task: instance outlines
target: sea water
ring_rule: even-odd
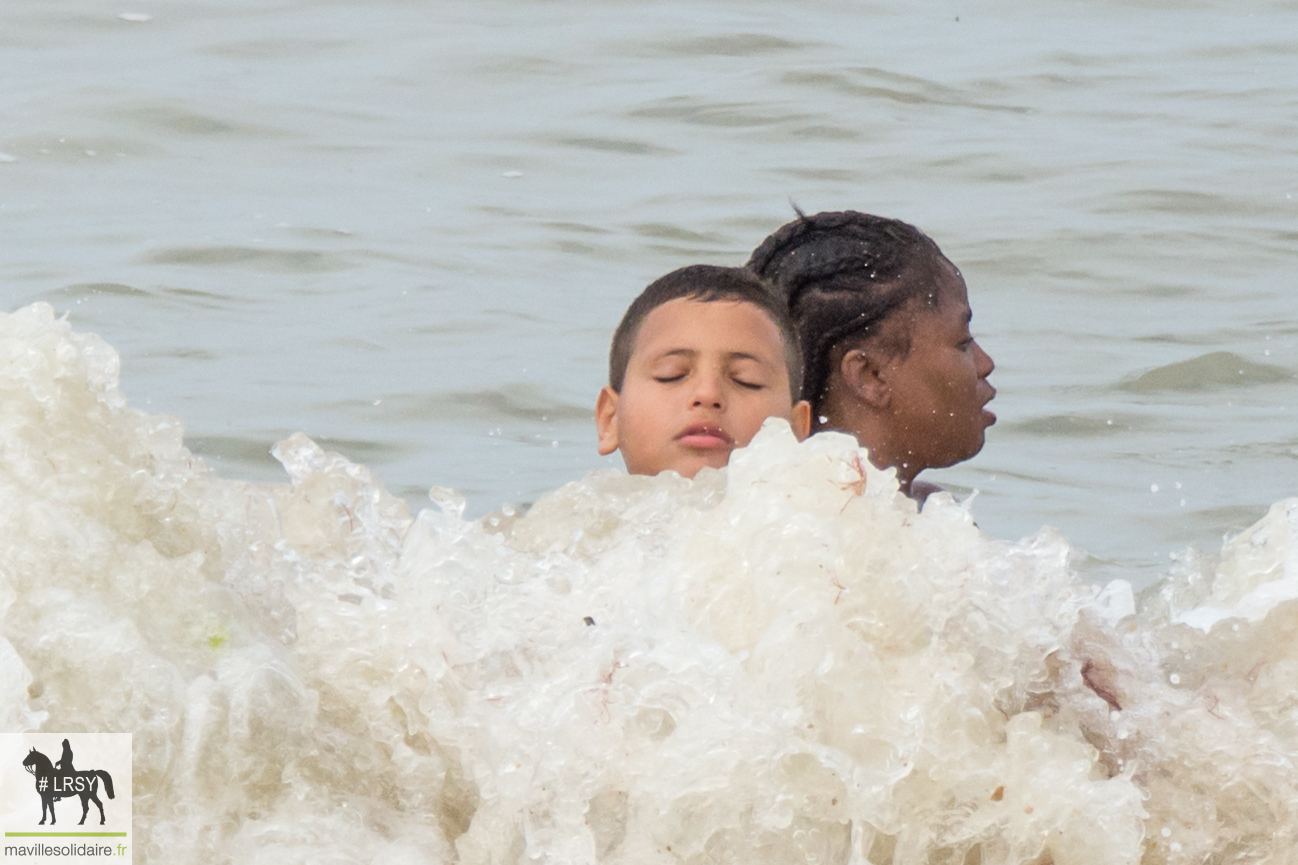
[[[18,0],[0,7],[0,248],[1,354],[0,705],[7,728],[135,733],[137,829],[146,861],[403,862],[1239,862],[1292,857],[1295,714],[1293,515],[1298,302],[1293,291],[1295,22],[1290,4],[1011,2],[458,2]],[[590,415],[612,329],[629,299],[654,276],[692,262],[735,263],[791,214],[789,198],[809,211],[852,207],[905,218],[928,230],[966,273],[979,339],[997,360],[998,423],[977,459],[933,478],[953,489],[918,513],[848,440],[827,436],[796,446],[776,424],[726,471],[684,480],[628,478],[594,452]]]
[[[1098,589],[1077,576],[1075,549],[1049,528],[1017,542],[990,538],[949,493],[932,496],[921,513],[846,435],[825,433],[799,444],[783,421],[772,420],[724,471],[705,469],[694,481],[599,471],[539,499],[531,509],[465,519],[463,498],[445,487],[415,516],[364,468],[298,434],[274,446],[289,481],[269,485],[221,479],[185,447],[179,421],[131,408],[118,389],[119,355],[39,303],[0,318],[0,614],[0,699],[7,728],[133,733],[136,855],[148,862],[790,863],[1167,863],[1290,861],[1297,835],[1298,499],[1283,502],[1211,558],[1185,557],[1165,580],[1138,599],[1123,580]]]

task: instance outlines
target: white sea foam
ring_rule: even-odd
[[[965,507],[940,494],[921,512],[842,435],[820,435],[801,445],[775,421],[723,471],[687,480],[595,473],[542,499],[527,513],[467,521],[453,492],[435,489],[436,506],[414,517],[365,470],[297,435],[275,448],[291,482],[272,487],[220,480],[185,450],[179,422],[131,410],[118,392],[116,352],[37,305],[0,318],[0,538],[0,696],[5,730],[134,732],[137,849],[147,862],[788,863],[1158,863],[1287,861],[1297,829],[1293,757],[1298,743],[1298,603],[1294,600],[1296,502],[1281,503],[1213,560],[1189,557],[1138,605],[1123,582],[1097,592],[1070,571],[1070,545],[1048,529],[1014,544],[983,536]]]

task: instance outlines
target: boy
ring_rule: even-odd
[[[746,446],[768,416],[787,419],[800,440],[810,432],[810,404],[797,398],[801,388],[801,352],[783,304],[756,275],[746,269],[696,265],[681,268],[653,282],[631,304],[614,334],[610,351],[609,383],[599,394],[595,411],[600,455],[619,450],[630,473],[653,475],[669,470],[691,479],[703,466],[725,467],[733,448]]]

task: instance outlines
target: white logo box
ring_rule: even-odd
[[[52,733],[0,734],[0,862],[4,865],[23,863],[73,863],[92,862],[128,865],[132,860],[132,735],[124,734]],[[70,745],[74,774],[59,770],[65,739]],[[62,797],[46,803],[37,787],[43,783],[49,794]],[[35,775],[23,766],[25,760],[39,771]],[[88,809],[82,824],[83,793]],[[93,799],[102,804],[104,823],[100,822],[100,810]],[[55,813],[52,823],[47,805],[51,804]],[[108,795],[110,780],[113,796]]]

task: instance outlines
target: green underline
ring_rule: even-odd
[[[128,832],[5,832],[5,837],[126,837]]]

